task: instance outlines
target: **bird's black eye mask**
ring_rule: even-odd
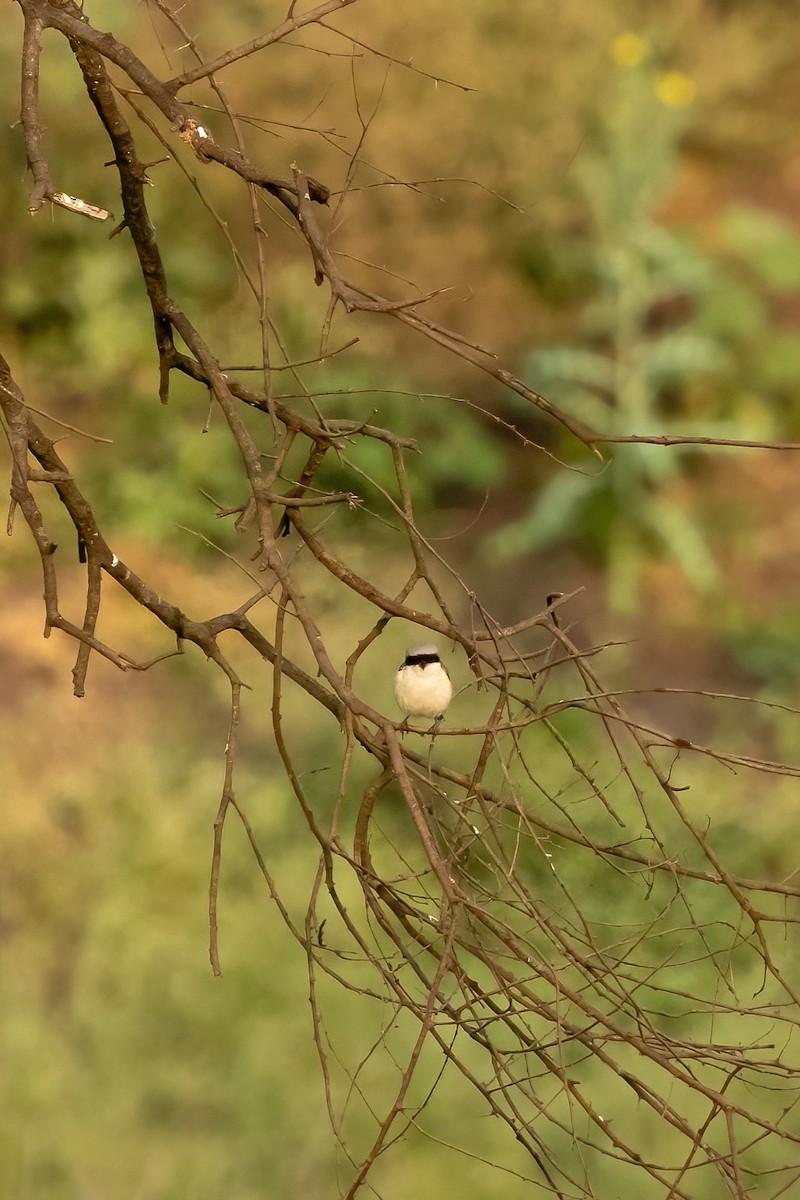
[[[423,667],[430,664],[437,663],[440,661],[438,654],[423,654],[419,655],[412,655],[405,658],[403,665],[419,665]]]

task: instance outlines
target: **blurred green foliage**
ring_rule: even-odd
[[[656,5],[615,3],[595,13],[565,10],[556,17],[538,0],[522,15],[510,4],[481,5],[439,49],[442,72],[483,87],[485,104],[468,118],[457,89],[437,88],[435,111],[424,79],[393,71],[364,152],[371,165],[393,153],[413,176],[432,172],[423,142],[399,138],[398,113],[426,111],[446,128],[452,176],[495,184],[530,212],[521,216],[488,191],[450,184],[421,190],[410,225],[398,203],[406,190],[373,186],[386,178],[374,165],[361,167],[337,245],[434,285],[447,281],[452,242],[499,304],[483,314],[482,342],[512,329],[512,353],[530,346],[529,323],[560,330],[526,357],[529,382],[614,435],[636,430],[767,437],[799,427],[792,391],[800,349],[792,324],[774,320],[774,306],[796,286],[798,243],[791,223],[765,208],[713,201],[692,223],[677,222],[662,210],[692,191],[681,175],[687,145],[734,145],[723,115],[733,112],[772,123],[776,142],[783,128],[759,82],[784,61],[784,48],[759,3],[726,25],[683,2],[681,19],[659,22]],[[209,553],[204,543],[176,531],[183,524],[231,549],[236,540],[200,494],[202,488],[227,507],[239,503],[236,461],[219,429],[203,435],[206,411],[197,389],[183,389],[180,418],[156,412],[154,359],[146,301],[125,234],[107,245],[97,227],[57,211],[0,237],[10,265],[0,318],[56,416],[80,415],[125,451],[75,446],[103,521],[152,543],[170,542],[192,556]],[[642,566],[656,556],[672,558],[697,589],[713,593],[721,577],[691,482],[699,451],[626,446],[610,451],[608,469],[549,479],[543,463],[520,480],[511,448],[495,427],[463,408],[413,397],[431,386],[432,357],[423,345],[409,355],[392,332],[365,329],[358,350],[308,372],[306,387],[364,390],[320,403],[325,411],[395,423],[420,442],[415,501],[421,517],[444,506],[478,504],[487,487],[530,509],[505,531],[496,546],[515,556],[568,539],[608,568],[610,598],[624,608],[636,603]],[[213,326],[215,347],[229,363],[257,363],[256,307],[228,239],[248,249],[248,234],[233,182],[187,162],[187,176],[163,161],[150,169],[150,200],[174,294],[192,307],[201,330]],[[281,73],[243,75],[244,97],[257,121],[247,129],[256,155],[281,167],[294,156],[335,183],[343,173],[343,148],[355,126],[353,94],[337,60],[317,55],[320,107],[309,127],[278,123],[309,90],[300,55],[281,47]],[[65,48],[49,36],[43,95],[51,165],[66,189],[116,207],[102,133],[83,116],[81,81]],[[279,230],[270,235],[271,310],[291,360],[315,355],[325,306],[308,268]],[[219,43],[241,39],[254,18],[247,5],[201,14],[207,36]],[[4,212],[12,218],[25,207],[21,138],[9,129],[0,146],[8,177],[21,185],[6,192]],[[92,17],[147,40],[147,23],[100,0]],[[391,489],[392,469],[378,446],[365,446],[356,465]],[[435,390],[477,397],[475,383],[456,363]],[[494,89],[497,62],[516,62],[521,93]],[[384,12],[377,30],[404,43],[416,29]],[[329,458],[325,482],[355,490],[345,465]],[[154,21],[150,43],[174,65],[180,57]],[[359,64],[362,100],[380,81],[367,58]],[[714,37],[721,51],[712,62],[697,57],[695,40]],[[470,314],[457,290],[447,321],[469,325]],[[13,37],[0,50],[0,65],[9,79],[16,69]],[[508,286],[515,273],[533,287],[518,318],[520,292]],[[555,78],[551,66],[569,45],[570,71]],[[156,161],[165,149],[146,133],[142,152]],[[736,144],[749,150],[760,143],[743,123]],[[343,323],[334,325],[333,344],[354,332]],[[547,443],[560,454],[570,453],[550,429]],[[216,217],[199,200],[191,181],[207,195]],[[521,32],[531,55],[517,63]],[[536,174],[529,168],[531,141],[536,140]],[[81,159],[71,153],[81,122]]]
[[[567,245],[559,241],[531,276],[549,297],[581,298],[581,314],[573,343],[539,348],[529,354],[525,374],[530,385],[595,430],[614,437],[646,434],[769,440],[792,425],[775,412],[781,386],[800,362],[800,333],[774,327],[769,304],[800,285],[800,236],[785,219],[755,209],[732,205],[715,217],[716,246],[706,248],[698,235],[666,228],[657,212],[667,186],[672,184],[696,86],[685,74],[660,70],[645,39],[629,32],[616,38],[611,49],[618,70],[614,100],[587,119],[586,141],[572,173],[586,209],[587,227]],[[672,558],[695,589],[708,594],[719,590],[722,580],[692,496],[677,486],[703,448],[696,445],[663,447],[636,443],[608,447],[605,468],[587,467],[585,454],[574,458],[572,468],[552,474],[526,515],[502,530],[495,542],[499,554],[520,555],[565,539],[576,542],[606,565],[610,607],[629,610],[638,604],[641,567],[660,553]]]
[[[473,97],[394,68],[366,145],[360,185],[395,177],[477,179],[491,192],[460,183],[353,192],[336,246],[433,288],[454,281],[454,296],[433,307],[444,322],[525,361],[526,377],[556,402],[611,432],[691,432],[738,437],[800,436],[800,346],[791,302],[800,282],[800,250],[792,207],[800,12],[782,3],[613,3],[553,6],[549,1],[478,0],[412,14],[405,6],[371,6],[369,40],[479,89]],[[3,672],[1,754],[8,798],[0,983],[6,1057],[0,1079],[0,1196],[15,1200],[201,1200],[332,1196],[350,1168],[336,1161],[310,1034],[305,957],[280,923],[234,821],[226,841],[221,895],[223,979],[213,980],[207,963],[205,898],[226,711],[214,702],[205,665],[168,664],[142,702],[149,719],[113,718],[129,680],[99,676],[91,721],[65,719],[69,666],[39,690],[27,686],[37,658]],[[160,548],[162,570],[199,553],[190,608],[217,566],[184,525],[231,549],[237,540],[200,491],[231,507],[244,499],[238,461],[203,392],[176,382],[170,407],[159,407],[149,311],[129,243],[56,210],[30,220],[17,106],[19,11],[10,5],[0,44],[1,105],[0,330],[30,402],[115,444],[64,443],[106,530]],[[488,487],[521,518],[495,541],[488,577],[512,605],[539,587],[535,566],[497,569],[494,549],[524,555],[567,538],[608,567],[612,602],[631,605],[650,558],[669,555],[696,587],[717,596],[720,566],[697,500],[704,477],[698,451],[620,446],[604,471],[547,473],[471,411],[425,393],[462,394],[491,407],[475,377],[396,333],[336,321],[331,342],[362,338],[355,351],[302,374],[323,413],[382,423],[419,440],[408,466],[423,523],[451,504],[472,513]],[[211,167],[188,166],[221,215],[215,222],[173,163],[152,167],[149,194],[172,285],[227,366],[258,362],[257,309],[225,235],[249,244],[240,191]],[[352,80],[377,97],[386,66],[277,46],[242,78],[237,107],[288,124],[247,130],[253,155],[284,175],[293,159],[339,186],[358,134]],[[428,1139],[414,1132],[374,1178],[386,1197],[459,1193],[481,1200],[539,1195],[530,1185],[445,1150],[454,1111],[468,1149],[523,1169],[513,1146],[446,1072]],[[700,767],[692,775],[695,799],[741,873],[782,878],[795,869],[793,781],[767,786]],[[48,155],[60,187],[118,210],[107,145],[88,115],[79,77],[65,49],[48,33],[43,77]],[[263,725],[246,736],[238,786],[292,911],[302,915],[314,866]],[[273,229],[268,242],[272,310],[291,361],[316,355],[326,302],[291,238]],[[730,645],[739,664],[775,693],[796,687],[797,616],[741,620]],[[591,912],[636,919],[642,885],[553,843],[560,869]],[[323,483],[359,492],[382,517],[393,510],[345,459],[395,495],[387,448],[364,441],[327,461]],[[366,1054],[385,1017],[332,988],[324,1002],[337,1045],[351,1062]],[[203,2],[186,11],[216,49],[249,39],[264,26],[263,5]],[[150,28],[151,11],[107,1],[86,6],[99,27],[140,36],[176,70],[182,58]],[[301,723],[315,803],[330,803],[329,769],[341,751],[339,733]],[[335,520],[356,538],[350,555],[397,574],[385,530],[342,512]],[[553,793],[569,788],[569,771],[549,740],[532,732],[530,750]],[[796,752],[796,718],[774,710],[756,730],[778,757]],[[417,845],[398,807],[382,817],[393,837],[412,853]],[[361,1146],[375,1125],[354,1100],[351,1135]],[[717,718],[736,746],[754,722]],[[549,880],[549,862],[526,846],[532,877]],[[566,713],[559,726],[586,749],[581,721]],[[388,705],[388,689],[374,672],[360,685]],[[604,1194],[619,1195],[630,1181],[607,1168]],[[691,987],[699,967],[675,967],[675,989]],[[311,411],[288,371],[279,388]],[[566,455],[559,437],[535,424],[536,437]],[[298,110],[327,131],[323,137],[297,127]],[[630,1110],[629,1096],[612,1093],[608,1113]],[[38,594],[26,610],[37,637],[41,620]],[[164,148],[145,136],[142,155],[156,161]],[[642,951],[659,963],[660,931]],[[396,1076],[385,1062],[374,1075],[379,1087]],[[663,996],[665,1022],[680,1007]],[[585,817],[590,803],[566,794]]]
[[[20,708],[28,729],[34,713],[54,730],[47,759],[6,721],[0,728],[7,792],[26,799],[6,830],[0,994],[6,1048],[0,1082],[0,1195],[18,1200],[79,1200],[95,1194],[111,1200],[214,1200],[222,1194],[253,1200],[266,1194],[323,1200],[352,1175],[334,1149],[311,1032],[306,957],[277,915],[234,813],[226,826],[220,900],[222,978],[213,979],[207,959],[206,904],[211,835],[222,773],[217,744],[224,728],[224,700],[186,707],[186,684],[201,692],[202,664],[181,661],[181,678],[155,677],[120,707],[108,701],[119,685],[111,675],[95,679],[94,695],[68,712],[53,686],[32,687]],[[645,902],[657,917],[635,956],[658,972],[670,954],[669,989],[657,998],[665,1026],[680,1021],[686,1038],[704,1033],[683,993],[706,987],[708,972],[732,970],[739,996],[758,992],[764,982],[745,943],[730,957],[727,900],[719,888],[695,894],[692,911],[719,955],[717,966],[692,954],[675,955],[674,881],[666,872],[650,887],[637,870],[609,872],[605,860],[554,837],[538,845],[509,829],[527,872],[556,912],[570,895],[610,953],[638,928]],[[417,1125],[376,1170],[374,1185],[386,1197],[447,1194],[455,1188],[480,1200],[522,1200],[540,1189],[479,1160],[495,1159],[510,1171],[531,1172],[523,1153],[447,1069]],[[687,804],[704,812],[716,850],[745,875],[781,877],[793,868],[791,779],[761,793],[759,822],[752,823],[752,784],[743,778],[719,788],[719,766],[696,757],[679,768]],[[284,904],[301,928],[318,859],[287,783],[272,765],[261,696],[246,721],[237,788]],[[319,996],[336,1112],[341,1112],[349,1087],[339,1064],[362,1065],[359,1085],[377,1107],[398,1083],[397,1067],[416,1032],[387,1008],[319,976]],[[557,803],[531,798],[541,816],[565,807],[587,836],[602,842],[610,827],[608,815],[575,781],[567,760],[539,726],[525,732],[537,778]],[[312,802],[321,813],[332,803],[343,742],[332,723],[316,728],[309,746],[300,706],[290,728]],[[391,852],[406,871],[420,851],[416,835],[398,795],[382,799],[372,843],[376,856]],[[332,967],[363,987],[372,976],[351,954],[339,954],[344,932],[331,905],[324,936]],[[344,1125],[351,1150],[366,1148],[376,1125],[356,1092],[351,1092]],[[609,1087],[603,1111],[667,1139],[645,1106],[632,1117],[628,1096]],[[578,753],[592,748],[592,726],[586,714],[564,713],[558,724]],[[357,925],[365,921],[356,883],[339,878],[340,895]],[[410,1101],[425,1094],[442,1067],[437,1055],[428,1054]],[[602,1163],[598,1178],[613,1192],[627,1176]],[[543,1079],[541,1100],[557,1112],[567,1101]],[[602,1075],[602,1068],[577,1058],[570,1068],[579,1079]],[[695,861],[691,843],[669,836],[685,865]],[[470,872],[481,879],[480,844],[476,843]],[[720,1184],[708,1178],[708,1200],[721,1200]],[[747,1040],[748,1028],[740,1022],[729,1040]],[[643,829],[624,807],[633,839]],[[369,1052],[383,1031],[389,1051]],[[447,1150],[440,1142],[462,1146],[469,1155]],[[476,1051],[474,1069],[486,1068]],[[348,804],[345,828],[355,819]]]

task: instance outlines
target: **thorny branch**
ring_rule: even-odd
[[[0,357],[0,404],[11,457],[9,533],[18,508],[40,553],[46,622],[78,643],[73,691],[83,695],[92,652],[125,670],[149,668],[96,637],[104,579],[119,586],[183,644],[195,644],[226,675],[232,695],[222,794],[214,828],[209,907],[211,962],[220,971],[217,913],[225,821],[232,808],[242,821],[270,895],[308,957],[313,1019],[331,1121],[354,1171],[348,1197],[365,1186],[372,1165],[412,1123],[416,1126],[431,1095],[415,1087],[421,1052],[428,1044],[472,1087],[530,1157],[539,1188],[558,1197],[592,1196],[596,1164],[604,1155],[648,1176],[666,1197],[704,1197],[714,1174],[736,1198],[784,1194],[800,1174],[800,1131],[794,1110],[798,1006],[792,968],[777,932],[797,923],[798,886],[736,877],[674,784],[660,750],[684,762],[700,750],[753,771],[776,765],[663,739],[630,718],[592,667],[602,648],[578,648],[564,627],[569,598],[541,600],[541,610],[510,627],[495,621],[426,540],[416,524],[406,461],[414,442],[370,423],[312,414],[272,393],[271,372],[304,365],[271,362],[264,258],[259,256],[258,294],[265,389],[248,390],[228,371],[172,296],[146,199],[147,170],[117,99],[134,88],[169,127],[158,134],[277,201],[305,244],[313,277],[331,293],[325,336],[335,309],[391,318],[500,382],[572,432],[593,453],[613,438],[584,426],[524,385],[487,350],[422,315],[428,296],[394,300],[367,290],[342,275],[322,215],[332,190],[291,162],[277,175],[252,160],[214,74],[350,6],[355,0],[328,0],[249,41],[205,62],[189,37],[197,65],[165,81],[111,33],[98,31],[74,0],[18,0],[25,21],[21,49],[21,122],[32,179],[31,214],[48,200],[82,212],[93,206],[60,200],[47,161],[38,89],[43,30],[66,38],[113,151],[123,215],[150,302],[160,369],[159,395],[166,403],[173,371],[210,391],[240,455],[248,499],[221,511],[253,533],[264,584],[230,611],[200,620],[178,609],[117,557],[98,526],[90,504]],[[236,633],[272,671],[272,727],[276,749],[320,856],[305,918],[297,920],[283,904],[234,787],[243,682],[218,644],[222,633]],[[355,673],[392,618],[402,618],[452,644],[476,679],[476,705],[491,714],[419,754],[362,695]],[[391,1012],[406,1010],[417,1022],[392,1100],[376,1116],[372,1148],[360,1162],[348,1156],[315,986],[323,974]],[[392,464],[397,489],[391,501],[407,546],[410,575],[396,594],[356,571],[313,521],[315,507],[360,504],[358,490],[329,492],[317,485],[329,451],[346,467],[348,447],[358,439],[375,441]],[[306,792],[283,713],[286,687],[303,694],[312,713],[328,712],[346,735],[338,799],[326,817]],[[294,543],[343,594],[370,602],[378,616],[340,671],[334,660],[324,613],[307,597],[294,567]],[[43,515],[50,490],[67,512],[86,554],[86,606],[79,622],[61,614],[55,546]],[[235,129],[237,146],[224,146],[178,96],[201,79],[209,81]],[[401,846],[382,834],[378,811],[395,797],[405,802],[413,828]],[[242,407],[261,413],[275,448],[269,473]],[[635,897],[640,918],[629,926],[610,919],[605,896]],[[629,1109],[650,1115],[638,1122],[603,1111],[615,1083],[629,1094]],[[281,492],[282,469],[295,442],[306,447],[305,467]],[[255,603],[277,592],[273,625],[250,619]],[[568,709],[586,724],[580,739],[568,739],[556,719]],[[540,771],[536,748],[547,744],[562,762],[561,774]],[[669,966],[693,963],[689,989],[670,985]],[[363,895],[364,913],[356,917],[343,899],[354,880]],[[315,676],[296,662],[297,637],[314,656]],[[672,444],[692,440],[644,433],[626,440]],[[347,964],[370,965],[372,983],[352,974]],[[354,829],[342,813],[359,790]],[[159,0],[157,8],[183,32],[178,16]],[[253,231],[260,246],[261,216],[252,204]],[[710,895],[716,905],[713,928],[706,917]]]

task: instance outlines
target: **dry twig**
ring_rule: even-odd
[[[370,1151],[352,1164],[351,1197],[366,1184],[372,1165],[411,1124],[417,1125],[431,1093],[415,1087],[423,1048],[433,1047],[529,1155],[540,1190],[559,1197],[591,1197],[602,1158],[629,1165],[666,1197],[705,1198],[717,1176],[732,1197],[778,1196],[800,1176],[800,1132],[794,1112],[798,1011],[793,969],[780,937],[797,917],[774,906],[800,897],[795,886],[736,877],[661,763],[651,731],[630,718],[593,669],[600,648],[578,648],[561,626],[570,599],[536,601],[532,615],[510,626],[493,618],[447,566],[418,529],[405,461],[415,444],[392,430],[344,418],[310,417],[272,394],[272,369],[301,370],[303,363],[273,364],[261,197],[273,197],[293,224],[317,282],[330,290],[329,322],[336,308],[396,321],[519,394],[595,452],[611,438],[584,426],[524,385],[491,352],[423,316],[419,308],[433,295],[397,300],[368,291],[342,275],[321,216],[332,190],[290,163],[277,175],[249,158],[239,122],[217,87],[237,145],[223,146],[178,97],[190,84],[213,77],[304,27],[319,24],[355,0],[329,0],[244,44],[164,80],[113,34],[98,31],[74,0],[18,0],[26,22],[21,50],[22,125],[33,182],[30,210],[58,197],[46,161],[37,97],[41,31],[58,31],[70,45],[112,149],[127,229],[150,301],[164,402],[175,371],[209,391],[240,454],[247,502],[225,511],[251,515],[257,558],[280,593],[271,628],[251,620],[252,598],[219,615],[197,620],[164,598],[116,556],[97,525],[90,504],[0,359],[0,400],[11,453],[11,520],[19,508],[40,553],[47,629],[59,629],[78,643],[73,689],[82,696],[93,651],[123,669],[148,667],[96,638],[104,580],[120,587],[183,644],[194,644],[227,676],[232,696],[222,792],[214,829],[209,905],[211,965],[220,971],[217,913],[224,824],[232,808],[240,817],[271,895],[308,959],[314,1028],[334,1135],[345,1146],[347,1101],[339,1108],[316,986],[323,973],[393,1015],[405,1010],[417,1023],[392,1096],[373,1099],[376,1128]],[[212,348],[172,297],[145,195],[146,172],[117,96],[135,88],[169,129],[158,136],[187,145],[200,161],[241,178],[257,250],[254,280],[264,388],[249,391],[221,368]],[[236,633],[272,673],[272,732],[285,774],[320,854],[307,911],[299,920],[283,903],[234,788],[242,681],[219,645],[221,633]],[[356,672],[392,618],[402,618],[454,645],[484,690],[488,717],[474,727],[450,731],[459,754],[420,754],[361,693]],[[393,504],[405,537],[408,579],[396,595],[360,573],[306,519],[317,505],[355,504],[357,493],[318,487],[323,461],[357,439],[375,441],[394,470]],[[331,716],[346,735],[337,800],[326,817],[307,795],[283,706],[287,689],[303,695],[313,721]],[[340,671],[331,647],[329,619],[304,590],[280,535],[294,529],[330,592],[370,603],[377,616]],[[55,547],[35,487],[54,493],[86,549],[86,603],[82,621],[69,621],[60,611]],[[382,833],[379,815],[392,796],[405,802],[412,823],[401,845]],[[271,429],[277,465],[268,476],[242,406],[260,413]],[[278,480],[292,444],[305,445],[305,466],[284,493]],[[316,675],[304,670],[285,630],[289,620],[314,659]],[[557,720],[568,706],[586,723],[581,738],[568,737]],[[781,769],[744,755],[705,751],[745,769]],[[639,914],[628,926],[614,920],[612,891]],[[671,986],[670,968],[691,963],[686,987]],[[536,749],[547,745],[561,773],[542,769]],[[356,915],[344,900],[357,882],[365,911]],[[668,443],[694,441],[646,434],[628,440]],[[341,814],[352,804],[359,810],[353,830]],[[628,1105],[608,1113],[621,1092]],[[178,16],[156,0],[174,25]]]

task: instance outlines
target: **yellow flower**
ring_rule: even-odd
[[[636,33],[628,31],[617,36],[612,43],[611,50],[612,57],[620,66],[629,67],[638,66],[645,58],[649,49],[647,41]]]
[[[671,71],[661,75],[656,82],[656,92],[659,99],[665,106],[674,108],[687,107],[694,101],[696,93],[696,86],[694,81],[688,76],[678,71]]]

